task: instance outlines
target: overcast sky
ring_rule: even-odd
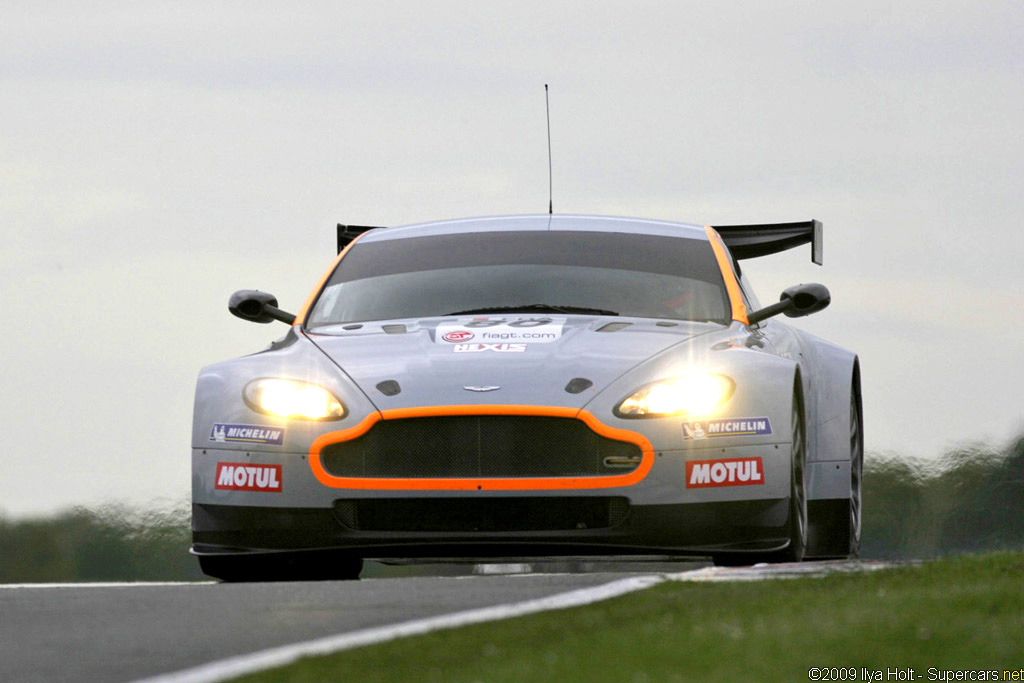
[[[441,3],[7,2],[0,6],[0,281],[4,471],[0,478],[0,511],[18,516],[113,499],[139,503],[187,498],[192,394],[200,366],[260,349],[286,327],[249,325],[227,314],[226,299],[237,288],[258,288],[275,293],[285,309],[296,310],[334,256],[334,223],[392,225],[453,217],[546,211],[548,187],[543,83],[551,83],[555,212],[625,215],[711,224],[818,219],[825,223],[825,266],[811,265],[807,248],[745,265],[763,302],[797,282],[821,281],[833,291],[832,307],[795,325],[859,352],[862,358],[867,448],[932,458],[964,440],[1001,444],[1024,430],[1024,226],[1024,6],[1021,2],[655,3],[590,2]]]

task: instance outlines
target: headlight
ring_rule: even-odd
[[[254,410],[284,418],[314,420],[335,420],[343,418],[346,413],[344,405],[329,391],[319,386],[295,380],[268,378],[261,378],[251,382],[244,388],[243,397],[247,405]]]
[[[642,388],[621,402],[615,410],[616,415],[625,418],[642,418],[665,417],[675,415],[707,415],[726,401],[732,396],[735,386],[731,379],[722,375],[712,374],[694,374],[654,383]]]

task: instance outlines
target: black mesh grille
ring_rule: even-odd
[[[511,497],[482,499],[450,498],[439,499],[341,500],[335,502],[335,516],[344,527],[359,531],[428,532],[481,532],[558,531],[608,528],[621,524],[629,513],[628,499],[616,497]]]
[[[639,465],[642,453],[635,444],[607,439],[595,433],[581,421],[570,417],[500,416],[449,416],[386,420],[378,423],[358,439],[327,446],[321,453],[323,465],[330,474],[343,477],[395,478],[557,477],[614,475],[628,473]]]

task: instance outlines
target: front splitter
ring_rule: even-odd
[[[366,558],[469,558],[488,559],[534,557],[662,555],[667,556],[709,555],[718,552],[767,552],[788,546],[789,499],[641,506],[631,506],[624,518],[608,528],[580,528],[549,530],[465,530],[451,531],[359,530],[346,527],[331,508],[269,508],[199,504],[193,504],[193,553],[200,555],[337,550]],[[446,499],[456,506],[459,499]]]

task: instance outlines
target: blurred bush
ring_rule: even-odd
[[[1006,448],[975,444],[960,446],[933,461],[905,458],[893,453],[867,454],[864,480],[863,558],[925,558],[967,552],[1024,548],[1024,434]],[[114,503],[93,509],[77,508],[50,518],[12,521],[0,518],[0,583],[81,581],[184,580],[203,579],[195,559],[188,552],[190,541],[189,502],[178,502],[142,510]],[[397,572],[424,573],[422,568],[397,568]],[[381,566],[367,567],[366,575],[380,574]],[[428,569],[426,573],[441,573],[442,568]]]
[[[981,444],[966,444],[949,451],[937,461],[902,458],[895,454],[869,454],[865,462],[862,556],[869,558],[926,558],[966,552],[1024,548],[1024,439],[1024,434],[1003,449]]]
[[[189,507],[188,503],[178,503],[143,511],[119,504],[110,504],[94,509],[76,508],[51,518],[14,521],[0,519],[0,583],[77,581],[188,580],[202,578],[195,558],[189,555],[190,534]]]

